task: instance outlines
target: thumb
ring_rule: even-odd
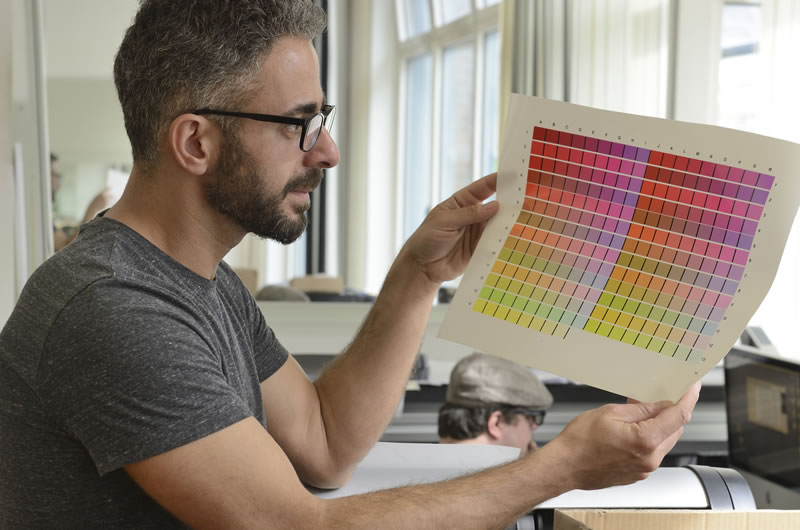
[[[639,402],[620,405],[619,410],[619,419],[627,423],[638,423],[655,417],[663,410],[673,405],[671,401],[666,400],[661,402],[647,403]]]
[[[442,210],[440,214],[440,223],[445,227],[451,229],[459,229],[468,225],[484,223],[496,214],[499,208],[499,203],[495,200],[485,203],[480,203],[468,206],[458,208]]]

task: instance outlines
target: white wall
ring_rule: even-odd
[[[12,61],[11,18],[11,4],[7,2],[0,2],[0,248],[5,249],[0,254],[0,327],[4,324],[12,310],[15,299],[15,279],[14,202],[14,191],[12,177],[12,165],[11,154],[12,150],[11,133],[12,87],[11,65]]]
[[[347,273],[345,277],[347,286],[373,293],[378,291],[395,255],[394,226],[395,215],[394,178],[396,164],[395,153],[397,113],[396,108],[397,78],[394,6],[392,2],[361,0],[350,5],[350,75],[349,144],[341,155],[349,157],[346,165],[348,185],[346,202],[347,228]]]
[[[11,92],[12,110],[10,118],[12,141],[21,145],[21,168],[24,185],[19,192],[24,199],[19,201],[25,221],[22,227],[18,227],[26,241],[24,265],[18,273],[21,280],[25,280],[35,267],[46,259],[52,251],[52,228],[49,204],[50,187],[47,137],[38,133],[46,128],[46,115],[45,96],[41,82],[43,67],[42,60],[44,54],[41,45],[41,2],[34,0],[13,0],[11,7],[12,28],[11,33],[11,73],[12,87]]]
[[[47,36],[46,49],[48,60],[48,78],[86,78],[111,79],[113,60],[125,31],[130,24],[138,6],[138,0],[43,0],[45,32]]]
[[[674,107],[674,120],[714,124],[716,120],[716,103],[718,91],[718,68],[720,57],[720,35],[722,4],[720,0],[699,2],[695,0],[677,0],[678,31],[675,54]]]
[[[137,0],[71,0],[67,2],[59,0],[43,0],[43,18],[44,22],[50,147],[59,157],[59,167],[64,177],[62,186],[57,195],[54,210],[60,218],[77,221],[81,219],[89,202],[106,184],[106,170],[113,166],[130,169],[131,162],[130,146],[125,132],[123,118],[113,82],[113,59],[138,6]]]

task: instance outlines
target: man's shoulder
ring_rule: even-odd
[[[22,348],[40,352],[54,323],[59,319],[85,323],[104,318],[110,311],[147,300],[163,300],[170,293],[177,297],[181,290],[168,278],[161,257],[152,245],[130,229],[114,221],[99,218],[84,226],[79,236],[71,243],[44,262],[29,278],[0,336],[0,352]]]
[[[104,219],[98,219],[82,227],[78,237],[63,249],[57,252],[37,268],[26,283],[17,305],[22,307],[31,306],[41,316],[46,307],[57,312],[78,294],[100,281],[119,277],[125,274],[130,257],[137,255],[136,249],[131,248],[130,238],[117,223]]]
[[[102,292],[109,288],[151,293],[156,292],[194,297],[211,286],[209,282],[185,267],[137,232],[122,223],[111,219],[97,218],[83,227],[78,238],[42,266],[37,274],[46,277],[51,281],[68,283],[79,289],[86,288],[101,280],[98,292]]]

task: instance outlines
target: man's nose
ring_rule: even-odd
[[[316,143],[312,149],[305,154],[304,164],[309,167],[319,167],[325,169],[334,167],[339,163],[340,155],[337,144],[324,126]]]

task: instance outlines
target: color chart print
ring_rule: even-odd
[[[682,360],[699,361],[736,293],[774,177],[763,173],[537,126],[533,129],[524,204],[473,306],[474,311],[562,338],[576,328]]]
[[[800,145],[731,129],[621,113],[513,94],[505,124],[497,177],[498,212],[487,224],[438,330],[438,337],[477,350],[501,356],[558,376],[643,401],[675,400],[722,359],[751,320],[771,286],[800,203]]]

